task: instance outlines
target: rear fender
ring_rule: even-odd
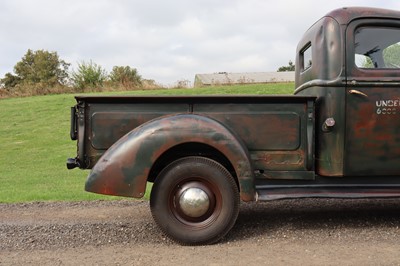
[[[237,176],[242,200],[250,201],[255,199],[255,190],[253,172],[248,151],[240,139],[231,131],[217,121],[203,116],[190,114],[182,114],[158,118],[148,122],[136,128],[120,139],[104,153],[92,170],[88,177],[85,187],[86,191],[102,194],[141,198],[145,192],[148,175],[154,162],[165,152],[174,146],[190,142],[204,143],[220,151],[232,164]]]

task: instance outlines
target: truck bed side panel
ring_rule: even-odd
[[[255,169],[270,171],[289,170],[306,170],[306,103],[299,103],[287,104],[270,102],[272,103],[246,104],[222,104],[218,105],[200,104],[194,106],[194,112],[214,118],[238,134],[245,143],[251,155]]]
[[[104,152],[119,139],[130,131],[146,122],[158,117],[176,114],[191,113],[209,117],[219,122],[240,137],[249,151],[255,168],[264,171],[297,171],[312,170],[306,163],[310,160],[307,148],[307,123],[308,117],[307,102],[314,101],[314,97],[284,96],[203,96],[189,97],[77,97],[78,102],[85,102],[85,159],[87,168],[92,168]]]

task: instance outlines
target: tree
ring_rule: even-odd
[[[21,82],[21,79],[17,76],[10,73],[6,73],[4,78],[0,80],[1,86],[2,87],[7,90],[9,91]]]
[[[103,87],[103,83],[107,80],[107,74],[106,70],[101,67],[102,66],[96,64],[91,61],[87,63],[83,61],[80,63],[78,63],[78,70],[72,72],[72,80],[74,87],[83,91],[87,88],[91,88],[91,89]]]
[[[400,68],[400,44],[398,43],[397,43],[390,46],[383,50],[383,55],[386,66],[386,67],[393,68]]]
[[[129,66],[114,66],[109,76],[110,80],[114,86],[122,86],[126,89],[130,89],[135,88],[142,86],[142,77],[138,74],[137,69],[133,68]]]
[[[295,71],[295,66],[291,60],[290,60],[288,64],[288,66],[284,66],[278,67],[280,68],[276,71],[279,72],[294,71]]]
[[[58,85],[65,85],[68,80],[68,69],[70,64],[60,59],[56,52],[49,52],[45,50],[41,50],[33,51],[29,49],[23,57],[14,67],[15,75],[8,73],[5,76],[1,81],[2,85],[9,90],[20,84],[23,85],[38,85],[45,87],[52,87]]]

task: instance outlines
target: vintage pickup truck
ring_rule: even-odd
[[[294,198],[326,197],[345,198],[400,197],[400,12],[373,8],[342,8],[331,12],[312,25],[302,38],[298,46],[296,56],[296,78],[294,96],[242,96],[118,97],[77,96],[71,115],[71,138],[77,141],[77,157],[68,159],[67,168],[91,169],[85,188],[89,192],[138,198],[143,197],[148,182],[153,183],[150,198],[150,206],[153,217],[164,233],[179,243],[189,245],[206,244],[218,241],[232,228],[238,215],[240,201],[261,201]]]

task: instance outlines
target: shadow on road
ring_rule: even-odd
[[[298,238],[300,235],[304,237],[304,231],[316,234],[320,237],[327,237],[345,231],[375,230],[385,228],[392,228],[396,231],[400,226],[400,199],[298,199],[256,203],[242,203],[239,216],[235,226],[224,241],[232,241],[257,237],[272,237],[282,235],[286,237]]]

